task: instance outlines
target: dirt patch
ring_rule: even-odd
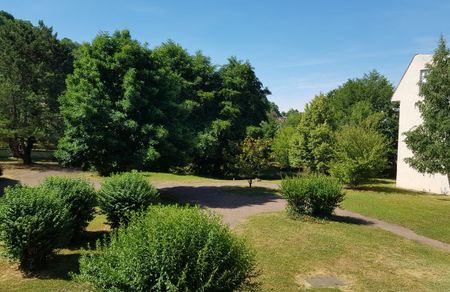
[[[320,288],[318,289],[331,288],[343,288],[347,285],[346,282],[335,275],[331,274],[321,273],[315,273],[317,274],[307,275],[307,276],[299,274],[300,275],[295,276],[295,280],[299,286],[308,289],[315,289]]]

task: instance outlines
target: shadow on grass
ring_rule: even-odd
[[[411,196],[418,195],[431,195],[428,193],[422,192],[404,189],[393,187],[395,186],[387,186],[373,185],[370,185],[366,186],[362,186],[356,189],[353,190],[358,191],[358,190],[363,191],[370,191],[379,193],[392,194],[398,194],[413,195]]]
[[[45,266],[38,271],[28,274],[27,277],[35,277],[41,279],[50,279],[71,280],[71,274],[79,274],[79,263],[80,253],[73,253],[71,254],[56,254],[49,260]]]
[[[341,223],[356,225],[371,225],[374,223],[362,219],[348,216],[342,216],[333,214],[329,219],[329,221]]]
[[[102,230],[98,231],[86,231],[82,234],[80,238],[76,239],[73,240],[67,247],[67,249],[72,250],[78,250],[82,249],[95,248],[95,244],[97,240],[100,240],[104,238],[109,232],[107,231]]]
[[[13,186],[19,183],[19,181],[17,180],[6,178],[0,178],[0,197],[3,196],[4,192],[4,189],[9,186]]]
[[[44,266],[37,271],[35,271],[25,276],[30,277],[35,277],[41,279],[50,279],[71,280],[71,274],[79,274],[79,267],[80,249],[95,248],[95,242],[99,239],[103,238],[108,232],[106,231],[87,231],[77,240],[76,240],[58,253],[53,255]]]

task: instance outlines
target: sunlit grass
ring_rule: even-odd
[[[411,229],[419,234],[450,243],[450,197],[441,195],[436,195],[400,189],[395,188],[394,181],[382,180],[376,183],[364,186],[359,190],[347,190],[347,194],[342,206],[343,208],[360,213],[364,215],[380,219],[389,222],[398,224]]]
[[[370,226],[336,222],[315,223],[289,219],[284,212],[260,214],[250,218],[248,222],[241,227],[239,232],[247,237],[256,251],[258,264],[261,271],[260,281],[263,291],[297,291],[305,286],[304,278],[311,275],[320,274],[333,275],[345,282],[344,291],[450,291],[450,279],[448,275],[450,271],[450,253],[420,244],[375,228]]]

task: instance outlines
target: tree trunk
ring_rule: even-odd
[[[8,138],[8,143],[12,157],[16,158],[20,158],[18,143],[17,139],[15,138]]]
[[[27,165],[32,164],[32,160],[31,153],[35,141],[34,137],[28,137],[24,143],[23,147],[23,151],[22,156],[23,164]]]
[[[32,164],[32,160],[31,153],[33,146],[36,141],[37,140],[33,137],[29,137],[25,139],[23,139],[19,138],[14,140],[15,145],[17,152],[18,157],[22,159],[23,160],[23,164],[27,165]]]
[[[447,173],[448,183],[450,188],[450,173]]]

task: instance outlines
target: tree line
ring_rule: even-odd
[[[272,106],[266,96],[271,93],[258,79],[251,64],[231,57],[223,67],[212,64],[211,59],[200,52],[192,54],[173,41],[169,41],[153,49],[133,39],[128,30],[118,31],[112,34],[101,33],[90,43],[77,44],[66,39],[58,40],[56,33],[41,22],[35,27],[29,22],[16,19],[6,12],[2,12],[0,26],[0,68],[0,98],[2,105],[0,114],[2,139],[8,143],[14,156],[22,158],[25,163],[31,163],[31,148],[37,143],[44,145],[57,145],[56,156],[62,165],[80,166],[86,169],[95,169],[104,174],[130,169],[149,169],[164,170],[188,165],[196,171],[214,174],[225,174],[230,171],[240,142],[246,137],[248,131],[257,131],[263,125]]]
[[[260,170],[269,167],[292,171],[302,170],[343,176],[388,174],[395,170],[398,129],[398,104],[392,103],[393,85],[382,75],[374,70],[360,78],[351,79],[330,92],[317,95],[301,112],[294,110],[280,113],[277,106],[268,100],[269,91],[258,78],[251,64],[232,57],[222,66],[214,65],[210,58],[199,51],[192,54],[174,41],[168,41],[152,49],[134,39],[127,30],[99,34],[90,42],[78,44],[68,39],[59,39],[53,29],[40,22],[35,26],[29,22],[17,19],[5,12],[0,12],[0,99],[0,133],[3,141],[9,145],[12,153],[27,163],[31,163],[31,150],[34,145],[57,148],[55,156],[62,165],[94,169],[104,174],[133,169],[172,170],[187,171],[216,175],[230,175],[255,176]]]
[[[360,78],[351,79],[335,89],[325,94],[318,95],[307,105],[302,113],[295,111],[288,112],[276,135],[272,146],[275,160],[281,168],[300,168],[307,171],[317,173],[332,174],[348,184],[357,184],[382,172],[387,176],[395,172],[398,134],[398,103],[392,103],[393,86],[387,79],[376,71],[372,71]]]

